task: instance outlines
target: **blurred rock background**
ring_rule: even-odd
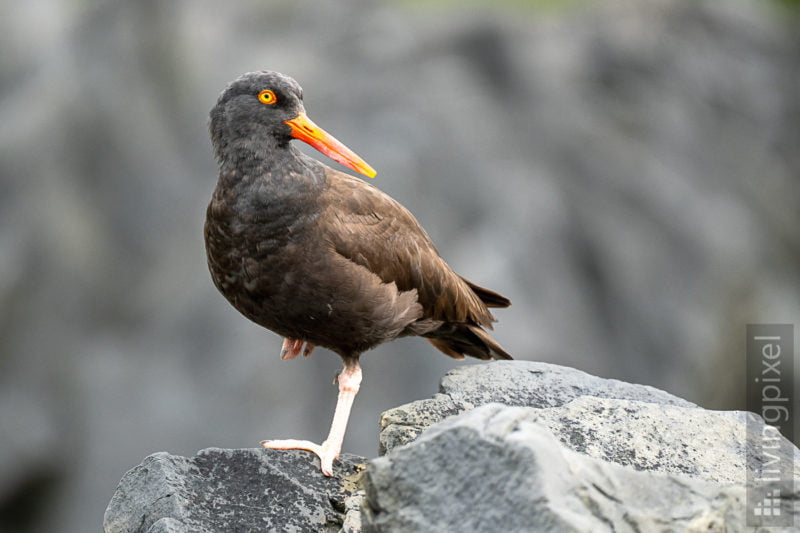
[[[273,69],[293,76],[304,86],[308,115],[379,169],[375,184],[413,210],[456,271],[513,299],[514,307],[498,313],[496,336],[516,357],[573,366],[594,374],[658,386],[711,409],[744,407],[744,324],[755,322],[800,323],[800,25],[793,3],[722,0],[433,2],[310,1],[31,1],[0,3],[0,367],[0,531],[97,531],[105,506],[123,473],[157,450],[187,455],[205,447],[249,447],[268,437],[324,438],[333,408],[338,357],[320,350],[309,360],[279,361],[280,339],[241,317],[215,292],[206,269],[201,226],[216,174],[206,130],[207,113],[225,84],[246,70]],[[376,453],[379,412],[431,394],[443,372],[457,364],[417,339],[403,339],[363,356],[365,376],[344,450],[370,456]]]

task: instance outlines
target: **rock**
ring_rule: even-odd
[[[446,374],[436,396],[385,412],[381,437],[389,452],[365,465],[360,457],[346,456],[334,466],[337,477],[325,478],[319,471],[317,459],[307,452],[207,449],[190,458],[161,453],[152,455],[124,476],[105,513],[104,532],[169,533],[227,531],[499,531],[745,531],[746,472],[759,472],[771,463],[748,438],[745,425],[764,422],[751,413],[710,411],[651,387],[595,377],[570,368],[520,361],[463,366]],[[800,491],[781,492],[780,511],[796,519]],[[798,464],[799,450],[783,439],[782,458]],[[795,487],[800,487],[800,468],[795,471]]]
[[[590,375],[576,369],[551,364],[522,361],[498,361],[492,363],[459,367],[447,373],[440,382],[440,392],[430,399],[416,401],[384,412],[380,421],[381,430],[379,446],[381,454],[398,446],[412,441],[427,427],[446,418],[477,406],[493,402],[500,402],[506,405],[542,408],[561,406],[576,398],[587,395],[602,398],[637,400],[660,405],[669,405],[681,407],[696,407],[692,403],[650,386],[633,384],[611,379],[605,379]]]
[[[654,388],[591,376],[565,367],[519,360],[461,367],[448,373],[441,381],[439,394],[383,413],[381,440],[386,456],[371,461],[365,475],[366,511],[362,516],[364,530],[447,530],[648,531],[652,530],[743,531],[746,471],[759,472],[770,462],[754,441],[761,430],[747,432],[747,422],[763,425],[763,421],[753,413],[709,411]],[[799,465],[800,451],[783,439],[779,457]],[[794,514],[800,492],[782,493],[782,511]],[[800,486],[800,469],[795,469],[795,486]]]
[[[752,417],[763,428],[763,420],[751,413],[736,411],[712,411],[696,407],[682,407],[629,400],[600,398],[585,396],[574,400],[561,407],[536,410],[533,416],[536,422],[547,429],[567,448],[595,458],[641,470],[680,474],[723,483],[742,483],[745,469],[762,465],[766,458],[757,459],[760,448],[756,442],[747,439],[746,425],[748,417]],[[745,458],[757,461],[748,465]]]
[[[123,477],[105,512],[104,533],[167,533],[237,531],[339,531],[346,521],[350,531],[358,531],[358,518],[346,502],[356,489],[356,481],[364,465],[361,457],[345,455],[335,464],[335,476],[329,479],[321,475],[317,459],[311,453],[296,451],[270,451],[259,449],[242,449],[230,450],[209,448],[189,458],[162,453],[151,455]]]
[[[345,515],[341,530],[341,533],[358,533],[362,531],[362,515],[361,508],[364,502],[365,496],[365,491],[361,487],[345,499]]]
[[[689,475],[712,481],[741,483],[746,457],[756,457],[755,444],[746,440],[746,412],[705,410],[656,388],[592,376],[578,370],[549,364],[523,361],[502,361],[488,364],[464,366],[448,372],[440,383],[440,393],[430,399],[414,402],[385,412],[381,418],[381,449],[387,451],[413,440],[432,424],[480,405],[496,402],[511,406],[535,407],[533,418],[567,447],[589,456],[637,469]]]
[[[740,485],[716,483],[679,475],[638,471],[567,449],[540,423],[537,409],[489,404],[438,424],[428,430],[413,444],[396,449],[386,456],[371,461],[365,475],[368,508],[363,516],[365,531],[737,531],[743,530],[745,488]],[[787,513],[791,502],[785,501]]]

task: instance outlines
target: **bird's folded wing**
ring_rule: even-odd
[[[431,239],[413,215],[399,203],[378,189],[357,178],[328,169],[329,187],[323,195],[323,212],[321,218],[326,238],[335,252],[376,274],[385,283],[394,282],[401,291],[417,289],[419,301],[424,310],[424,317],[450,322],[467,322],[490,327],[494,319],[486,306],[465,281],[452,270],[440,256]]]

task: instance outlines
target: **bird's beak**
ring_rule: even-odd
[[[371,178],[376,175],[376,171],[356,154],[331,135],[326,132],[309,119],[303,111],[294,119],[284,122],[291,127],[292,132],[291,136],[307,143],[330,158],[355,171]]]

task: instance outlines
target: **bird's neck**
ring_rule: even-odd
[[[220,183],[217,185],[230,189],[242,187],[249,189],[254,187],[269,195],[274,200],[286,200],[296,196],[316,195],[324,186],[325,179],[324,165],[300,152],[293,144],[289,143],[283,146],[270,146],[264,143],[245,142],[233,143],[218,153]]]
[[[292,167],[295,159],[302,155],[289,142],[279,146],[275,138],[268,138],[255,140],[248,138],[234,140],[224,145],[215,145],[218,162],[221,172],[234,171],[255,175],[261,175],[271,173],[277,169]]]

